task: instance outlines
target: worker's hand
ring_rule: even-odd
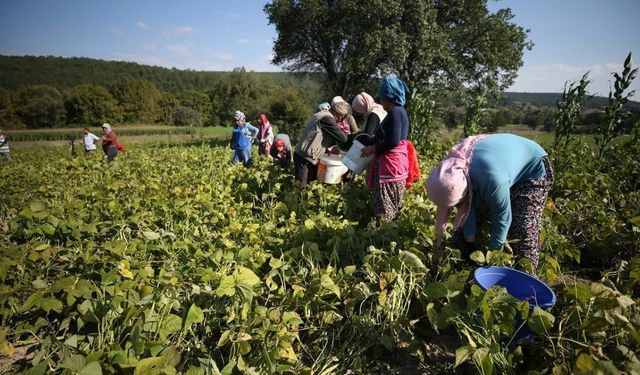
[[[367,146],[362,149],[361,154],[362,157],[366,157],[370,155],[375,153],[375,146],[373,145],[369,145],[371,146]]]

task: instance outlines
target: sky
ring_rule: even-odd
[[[254,71],[280,71],[280,67],[271,64],[273,42],[276,37],[275,27],[269,24],[263,9],[265,1],[257,0],[0,0],[0,55],[47,55],[67,57],[86,57],[107,60],[131,61],[142,64],[201,71],[227,71],[239,66]],[[500,8],[512,8],[515,23],[529,30],[528,39],[534,43],[533,50],[524,52],[523,63],[515,83],[507,91],[520,92],[562,92],[566,81],[578,81],[588,70],[592,81],[589,87],[590,94],[608,95],[613,82],[612,72],[621,72],[624,60],[630,51],[636,61],[640,61],[640,23],[636,20],[640,11],[640,0],[490,0],[487,7],[493,12]],[[635,100],[640,96],[640,76],[630,87],[638,91]]]

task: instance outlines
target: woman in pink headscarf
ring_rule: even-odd
[[[450,212],[456,207],[457,211],[454,221],[454,228],[464,239],[464,248],[461,243],[451,243],[455,247],[462,247],[464,257],[468,257],[475,248],[478,224],[487,220],[491,222],[491,229],[487,248],[494,250],[501,250],[508,237],[516,241],[512,245],[515,256],[529,258],[533,272],[538,265],[543,211],[547,197],[553,183],[553,170],[546,152],[540,145],[528,139],[507,133],[467,137],[452,148],[450,152],[430,174],[426,186],[430,198],[437,205],[436,220],[436,229],[438,244],[442,242]]]
[[[269,156],[270,154],[271,145],[273,144],[274,136],[273,132],[272,127],[267,117],[264,113],[260,113],[257,117],[258,131],[259,129],[258,136],[259,153],[265,155]]]
[[[365,124],[363,130],[363,132],[373,137],[378,127],[386,117],[387,113],[381,104],[376,103],[371,95],[365,92],[363,92],[355,96],[352,102],[352,107],[353,111],[362,114],[365,119]]]

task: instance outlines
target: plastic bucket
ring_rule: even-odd
[[[348,171],[347,167],[342,163],[339,155],[330,155],[326,154],[319,160],[318,166],[317,179],[322,182],[329,184],[339,184],[342,180],[342,175]]]
[[[505,288],[510,295],[522,301],[527,301],[531,309],[536,306],[546,310],[555,305],[556,301],[556,295],[552,289],[544,282],[529,274],[510,268],[494,266],[489,266],[476,269],[474,273],[475,280],[482,289],[486,290],[494,286],[500,286]],[[516,334],[513,338],[512,345],[525,338],[531,338],[533,333],[526,323]],[[515,327],[519,327],[523,323],[518,313],[515,323]]]
[[[367,134],[359,134],[354,140],[353,144],[344,157],[343,156],[342,162],[348,169],[358,174],[362,173],[369,165],[375,156],[372,154],[366,157],[362,157],[361,154],[363,148],[373,143],[372,137]]]

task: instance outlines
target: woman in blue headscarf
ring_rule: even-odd
[[[372,202],[374,215],[379,222],[381,219],[390,220],[397,218],[399,211],[402,207],[409,172],[408,137],[409,121],[407,112],[404,107],[408,90],[407,85],[394,75],[385,78],[381,83],[377,95],[380,99],[383,107],[388,113],[374,135],[374,144],[366,147],[361,151],[363,156],[375,154],[374,160],[368,174],[368,184],[372,193]]]

